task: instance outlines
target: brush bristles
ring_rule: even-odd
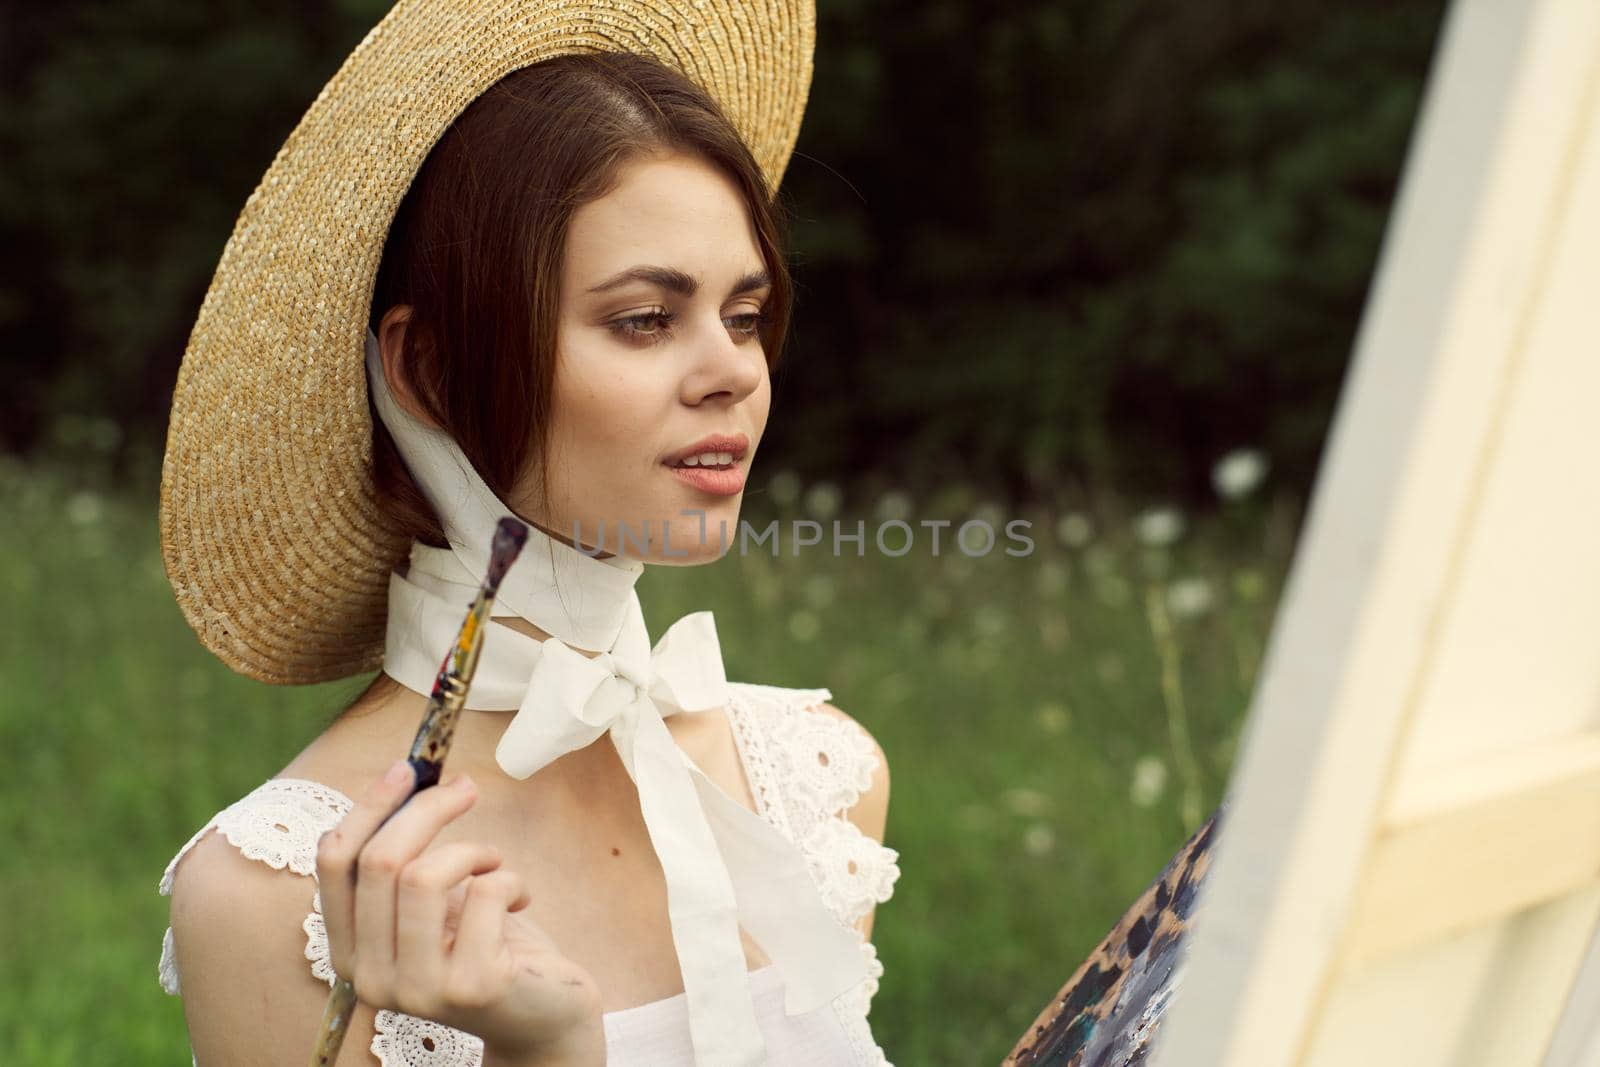
[[[486,584],[491,594],[495,591],[512,564],[518,557],[528,538],[528,527],[518,519],[507,516],[498,521],[492,546]]]

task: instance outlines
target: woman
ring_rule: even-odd
[[[651,650],[633,586],[645,563],[708,563],[723,554],[768,413],[771,371],[788,321],[789,284],[770,198],[792,145],[810,69],[810,8],[719,8],[710,35],[692,3],[672,23],[630,23],[632,8],[577,16],[547,4],[398,4],[330,82],[248,203],[202,309],[175,393],[162,493],[163,550],[179,601],[204,642],[235,669],[272,682],[322,681],[383,664],[375,683],[279,774],[211,820],[173,859],[161,884],[173,897],[162,983],[183,997],[196,1063],[305,1062],[334,975],[351,978],[360,1001],[340,1061],[424,1064],[885,1064],[865,1019],[880,970],[870,940],[873,904],[887,899],[899,870],[882,842],[889,778],[881,748],[820,691],[726,683],[708,612],[685,617]],[[410,786],[404,761],[445,646],[479,577],[492,521],[513,511],[535,527],[506,580],[440,784],[401,806]],[[743,83],[717,43],[757,28],[778,44],[749,57]],[[613,47],[572,55],[569,42],[599,38]],[[337,339],[366,332],[365,358]]]

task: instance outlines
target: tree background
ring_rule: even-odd
[[[1205,508],[1212,463],[1234,446],[1263,451],[1281,488],[1309,489],[1348,356],[1443,10],[1442,0],[1058,0],[992,5],[949,0],[819,1],[816,68],[808,111],[783,189],[796,214],[797,322],[763,453],[771,466],[839,482],[848,497],[896,486],[916,492],[963,481],[997,502],[1075,499],[1111,490]],[[0,338],[0,451],[102,458],[121,481],[154,486],[173,383],[192,322],[237,212],[312,97],[388,5],[380,0],[69,1],[9,5],[0,46]]]

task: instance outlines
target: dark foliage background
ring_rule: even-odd
[[[999,500],[1075,497],[1109,487],[1204,506],[1211,463],[1235,445],[1262,449],[1281,488],[1308,488],[1335,400],[1442,14],[1441,0],[1057,0],[993,5],[946,0],[820,1],[816,72],[807,118],[784,187],[797,212],[796,255],[802,290],[795,339],[763,455],[807,479],[827,475],[856,495],[890,482],[913,490],[968,480]],[[0,355],[0,449],[20,453],[89,451],[108,458],[123,477],[148,477],[158,464],[170,392],[191,323],[237,211],[316,91],[388,5],[378,0],[120,0],[8,5],[0,47]]]

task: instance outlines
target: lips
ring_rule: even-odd
[[[715,453],[729,453],[735,465],[745,456],[749,447],[748,438],[742,433],[727,434],[717,433],[705,437],[667,457],[663,462],[676,469],[688,458]]]
[[[741,492],[745,483],[745,471],[735,463],[726,467],[668,467],[671,474],[694,489],[717,496],[730,496]]]

